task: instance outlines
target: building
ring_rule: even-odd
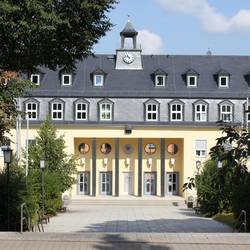
[[[68,154],[76,154],[80,156],[77,179],[79,184],[73,186],[69,193],[73,198],[85,195],[110,195],[114,196],[131,195],[137,196],[152,195],[160,196],[173,195],[182,195],[182,185],[199,170],[200,165],[208,158],[209,149],[214,145],[220,134],[216,121],[246,123],[250,121],[250,116],[244,112],[248,105],[246,100],[250,93],[250,56],[215,56],[210,53],[202,56],[182,55],[143,55],[137,43],[137,33],[129,20],[121,34],[121,48],[117,49],[115,55],[99,55],[91,56],[78,63],[76,71],[72,73],[60,71],[52,71],[42,67],[28,77],[39,87],[31,91],[21,99],[21,107],[29,116],[29,140],[35,139],[37,129],[46,116],[50,115],[57,127],[59,133],[65,136]],[[26,135],[26,128],[22,125],[21,134],[21,144],[25,147]],[[128,39],[132,40],[133,48],[127,48],[126,43]],[[14,132],[12,140],[16,140]]]

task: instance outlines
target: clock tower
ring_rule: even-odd
[[[119,70],[142,70],[142,63],[141,54],[142,50],[137,47],[137,37],[138,33],[134,28],[131,22],[129,20],[124,28],[120,33],[121,39],[121,48],[116,50],[116,69]],[[133,47],[131,48],[126,48],[125,44],[126,40],[127,39],[132,39],[133,43]]]

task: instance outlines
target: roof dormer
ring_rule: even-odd
[[[103,87],[106,79],[107,73],[102,70],[103,69],[98,68],[92,72],[91,75],[91,79],[94,87]]]
[[[222,88],[226,88],[229,87],[230,75],[230,73],[223,69],[220,69],[215,75],[216,80],[218,85],[218,87]]]
[[[199,73],[193,69],[191,68],[187,70],[184,75],[185,77],[185,79],[187,87],[197,87],[198,83],[198,81]]]
[[[167,73],[161,69],[159,68],[155,71],[153,71],[155,72],[151,74],[151,77],[154,83],[154,86],[157,87],[164,87],[166,85]]]

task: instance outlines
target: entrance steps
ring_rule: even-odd
[[[99,196],[95,197],[88,196],[90,197],[76,197],[71,200],[71,205],[96,205],[123,206],[184,206],[185,204],[185,200],[183,197],[177,196],[155,197],[137,197],[133,196],[129,197],[98,197]]]

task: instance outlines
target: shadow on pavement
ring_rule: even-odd
[[[121,249],[119,250],[125,249],[134,250],[132,249],[141,250],[149,249],[152,250],[170,250],[170,248],[166,246],[162,245],[165,244],[159,245],[159,243],[151,243],[143,241],[135,241],[129,240],[124,237],[120,235],[106,235],[101,239],[103,240],[99,245],[98,243],[93,246],[94,249],[104,250],[115,249]]]

